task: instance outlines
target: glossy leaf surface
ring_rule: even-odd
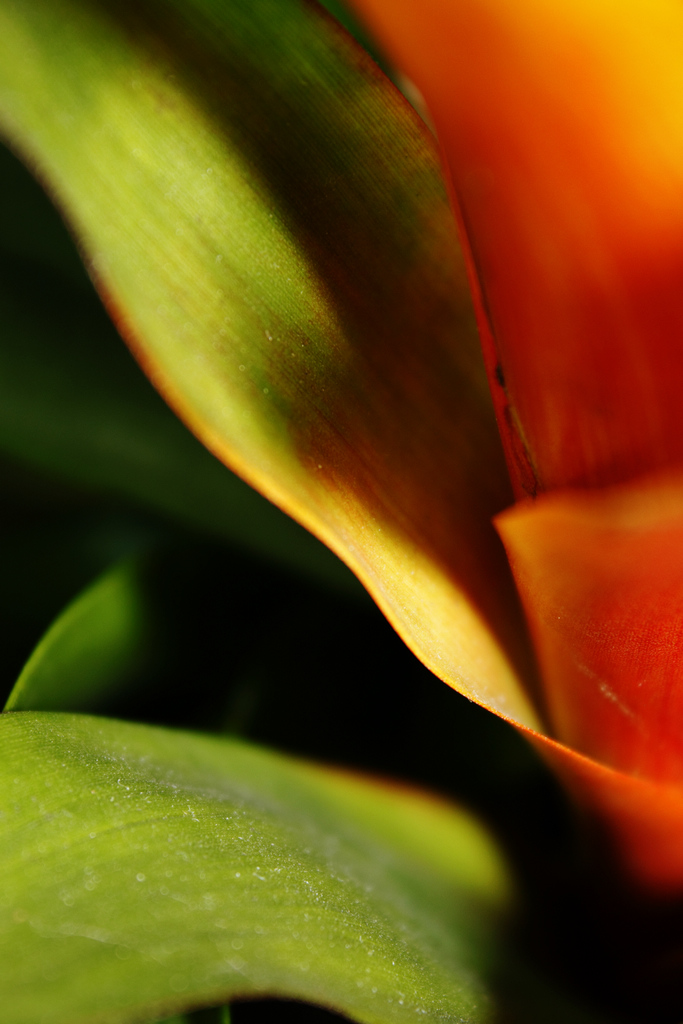
[[[0,856],[3,880],[0,935],[3,1011],[14,1024],[135,1020],[257,993],[296,997],[330,1006],[360,1021],[487,1021],[494,1018],[484,979],[494,956],[493,929],[497,913],[508,903],[509,885],[494,846],[469,817],[424,795],[329,772],[234,742],[79,716],[9,712],[0,719],[3,781]]]
[[[163,393],[210,448],[325,541],[353,568],[409,644],[435,672],[473,698],[529,723],[536,718],[495,635],[522,661],[519,621],[506,567],[488,519],[509,497],[479,357],[467,290],[431,136],[361,50],[314,7],[287,0],[231,3],[111,4],[82,0],[6,5],[1,16],[0,116],[14,143],[45,179],[74,224],[114,317]]]

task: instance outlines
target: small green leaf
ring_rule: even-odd
[[[263,995],[298,998],[329,1007],[366,1023],[493,1021],[496,1010],[485,981],[495,962],[498,915],[509,902],[509,882],[491,841],[466,814],[431,797],[321,769],[236,742],[68,714],[11,713],[0,717],[2,756],[0,795],[0,990],[4,1018],[15,1024],[74,1024],[96,1018],[101,1024],[154,1018],[198,1006]]]
[[[127,561],[106,572],[74,600],[54,622],[30,656],[7,701],[5,710],[89,710],[98,706],[106,696],[135,679],[143,665],[153,632],[150,611],[142,585],[138,563]]]

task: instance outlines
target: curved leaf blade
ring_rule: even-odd
[[[2,740],[0,949],[4,968],[0,987],[5,1015],[16,1024],[133,1020],[257,994],[297,997],[334,1008],[362,1022],[493,1020],[493,1008],[484,979],[495,955],[496,919],[510,896],[505,871],[489,839],[459,810],[396,788],[341,776],[239,743],[74,715],[18,712],[0,718]],[[389,801],[387,813],[373,821],[373,810]],[[469,850],[469,867],[461,871],[463,846]]]
[[[49,184],[74,223],[116,320],[162,392],[211,449],[326,542],[353,568],[407,642],[432,670],[469,696],[530,724],[536,719],[496,634],[516,657],[523,631],[504,558],[489,518],[508,503],[506,476],[479,355],[469,297],[433,142],[428,132],[363,52],[312,5],[285,0],[215,4],[205,0],[164,5],[55,0],[51,3],[12,3],[2,8],[0,116],[14,142]]]

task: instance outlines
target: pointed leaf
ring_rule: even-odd
[[[73,715],[13,713],[1,717],[0,870],[3,880],[0,914],[1,991],[4,1015],[15,1024],[70,1024],[95,1018],[100,1022],[136,1020],[258,993],[303,998],[368,1022],[492,1020],[494,1011],[484,980],[494,964],[496,917],[509,901],[509,883],[497,852],[484,832],[464,813],[421,794],[336,774],[234,742]]]
[[[325,541],[354,569],[404,638],[435,672],[473,698],[530,723],[536,718],[495,635],[517,659],[522,632],[504,559],[488,519],[508,502],[504,469],[479,358],[466,282],[431,135],[363,51],[312,4],[276,0],[118,4],[86,0],[32,1],[5,5],[0,15],[0,117],[14,143],[48,183],[72,220],[109,307],[158,387],[210,448]]]
[[[4,710],[89,710],[98,706],[111,692],[131,683],[142,668],[153,634],[152,621],[137,562],[127,561],[107,571],[75,598],[52,625],[32,653],[7,700]]]

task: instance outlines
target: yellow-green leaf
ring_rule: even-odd
[[[421,122],[360,48],[314,5],[296,0],[138,0],[7,0],[0,12],[0,121],[13,143],[49,186],[72,223],[111,312],[159,389],[213,451],[320,537],[352,567],[412,648],[437,674],[473,698],[529,724],[536,720],[508,658],[521,635],[505,561],[488,519],[508,502],[506,478],[479,358],[466,282],[433,143]]]

